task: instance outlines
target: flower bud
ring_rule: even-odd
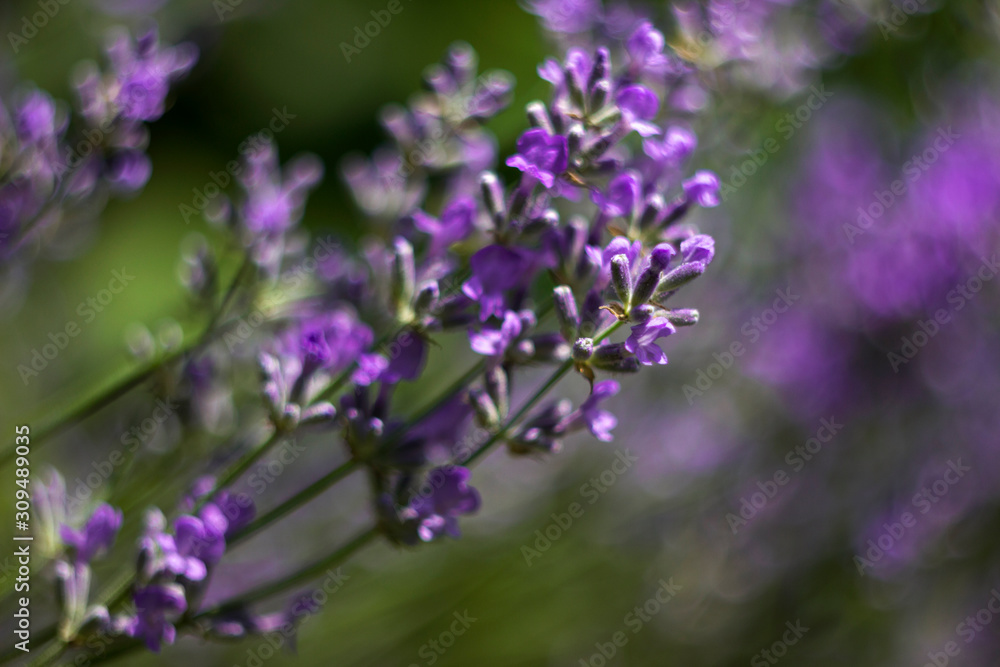
[[[564,340],[561,334],[552,333],[533,335],[530,340],[533,346],[533,361],[547,363],[561,363],[569,359],[571,351],[569,344]]]
[[[627,256],[623,254],[618,254],[613,257],[611,263],[611,271],[612,281],[615,290],[620,300],[627,310],[631,301],[632,293],[632,280],[629,261]]]
[[[483,202],[493,222],[495,228],[499,231],[503,229],[507,216],[503,190],[497,177],[493,172],[485,171],[480,176],[480,186]]]
[[[555,310],[559,324],[560,332],[565,340],[568,342],[576,339],[580,323],[580,319],[574,295],[571,288],[565,285],[559,285],[554,290]]]
[[[700,315],[698,310],[694,309],[674,309],[665,311],[664,315],[670,323],[676,326],[691,326],[698,323]]]
[[[653,318],[655,309],[652,305],[646,304],[642,304],[632,308],[629,315],[629,321],[633,323],[639,324],[647,322]]]
[[[631,354],[626,348],[624,343],[602,344],[594,348],[591,360],[596,367],[602,368],[604,364],[620,361],[631,356]]]
[[[581,363],[590,360],[594,351],[594,344],[592,338],[578,338],[573,346],[572,354],[573,360]]]
[[[430,312],[436,307],[440,294],[440,290],[437,281],[432,280],[422,284],[417,294],[414,305],[415,314],[419,317],[424,316]]]
[[[318,425],[324,425],[333,423],[336,419],[337,415],[337,410],[330,402],[322,401],[311,406],[302,412],[299,422],[299,426]]]
[[[652,251],[649,258],[649,264],[645,271],[641,274],[636,284],[632,299],[634,304],[642,304],[648,301],[656,289],[660,279],[660,275],[676,252],[670,244],[659,244]]]
[[[586,132],[584,126],[578,122],[574,122],[569,128],[567,132],[568,152],[570,156],[577,155],[582,149]]]
[[[534,101],[526,104],[526,112],[529,124],[533,127],[543,129],[550,135],[556,134],[554,130],[550,116],[544,103],[540,101]]]
[[[394,245],[395,252],[393,262],[392,284],[391,282],[393,304],[397,314],[402,319],[407,320],[412,313],[411,308],[415,287],[415,268],[412,244],[402,238],[396,238]]]
[[[590,95],[590,109],[597,110],[604,108],[611,96],[611,83],[606,80],[600,80],[591,88]]]
[[[665,275],[660,281],[656,289],[657,293],[671,292],[690,282],[704,273],[706,266],[700,262],[688,262],[674,269]]]
[[[507,374],[503,367],[498,365],[490,369],[486,372],[484,382],[486,390],[493,402],[501,419],[505,419],[509,410],[509,384]]]
[[[596,50],[589,80],[587,81],[588,88],[593,89],[595,85],[602,81],[607,81],[611,70],[610,55],[609,50],[605,47],[600,47]]]
[[[500,423],[500,417],[498,409],[489,395],[485,392],[479,389],[473,389],[469,391],[469,398],[475,414],[477,423],[483,428],[489,430],[496,429]]]
[[[642,212],[639,221],[639,226],[642,231],[654,227],[663,214],[666,208],[666,204],[661,194],[656,193],[646,198]]]

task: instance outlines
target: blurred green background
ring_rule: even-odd
[[[662,580],[673,580],[681,589],[607,664],[624,665],[746,665],[799,618],[810,628],[803,646],[792,646],[784,662],[799,665],[892,665],[897,637],[884,629],[899,619],[888,599],[882,609],[869,604],[881,584],[858,578],[848,553],[830,553],[827,561],[788,571],[763,589],[727,564],[725,511],[716,492],[726,479],[707,480],[696,490],[683,493],[631,485],[629,471],[529,566],[522,551],[581,495],[580,486],[609,467],[627,439],[607,445],[581,437],[555,462],[490,459],[491,478],[482,485],[485,515],[464,521],[465,538],[401,553],[378,544],[342,567],[349,578],[300,633],[297,657],[268,650],[260,639],[222,647],[188,639],[158,655],[130,655],[125,665],[552,665],[605,664],[592,657],[626,626],[626,616],[654,596]],[[200,324],[188,318],[183,291],[175,278],[179,244],[193,231],[216,237],[200,218],[186,225],[177,207],[235,157],[241,140],[267,126],[276,107],[296,116],[277,139],[283,161],[302,151],[316,152],[328,167],[324,183],[309,200],[304,223],[318,234],[333,232],[353,244],[365,229],[337,175],[338,162],[349,151],[369,152],[382,141],[377,112],[387,102],[403,102],[419,86],[421,72],[455,40],[466,40],[479,52],[481,69],[506,68],[518,79],[513,105],[490,124],[506,155],[523,126],[523,105],[549,92],[534,69],[550,51],[534,19],[514,2],[404,1],[404,10],[348,64],[339,45],[382,4],[353,0],[246,1],[220,23],[208,1],[171,3],[160,26],[165,40],[195,39],[203,51],[194,73],[174,89],[174,106],[152,129],[153,178],[139,197],[110,204],[91,249],[71,261],[48,265],[36,278],[24,307],[4,318],[0,338],[5,371],[0,374],[0,416],[6,434],[9,424],[50,418],[131,366],[122,339],[130,323],[156,327],[175,317],[191,336]],[[830,89],[861,92],[889,111],[903,129],[918,122],[914,89],[929,66],[946,71],[951,63],[987,57],[989,40],[971,30],[961,1],[931,17],[915,17],[897,40],[875,39],[823,75]],[[776,218],[774,204],[797,155],[796,138],[759,175],[704,223],[718,238],[727,262],[752,278],[755,269],[770,270],[772,244],[787,222]],[[110,22],[80,0],[72,0],[5,68],[67,100],[67,73],[80,59],[100,57],[100,34]],[[768,134],[778,115],[801,104],[742,93],[717,100],[717,127],[699,132],[703,145],[737,153]],[[46,338],[77,318],[77,305],[106,286],[113,270],[124,268],[137,277],[45,371],[24,386],[16,370]],[[359,505],[348,487],[323,496],[332,518],[324,524],[301,521],[260,539],[263,554],[316,552],[339,542]],[[682,400],[676,387],[692,378],[673,364],[638,383],[652,405],[668,383],[671,400]],[[442,656],[427,648],[465,611],[476,619]],[[265,556],[234,554],[236,578],[264,571]],[[0,12],[4,35],[35,2],[6,2]],[[73,459],[74,442],[66,438],[39,458],[56,463]],[[459,372],[438,350],[431,363],[441,377]],[[701,515],[719,517],[711,526],[686,520]],[[727,163],[701,164],[725,174]]]

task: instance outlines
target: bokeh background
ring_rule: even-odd
[[[696,125],[700,143],[694,164],[715,170],[727,186],[721,207],[696,214],[720,250],[711,272],[684,296],[701,310],[701,324],[669,340],[670,365],[629,379],[612,404],[621,421],[612,444],[578,436],[553,458],[515,460],[498,451],[474,471],[484,510],[463,522],[463,538],[408,551],[371,547],[342,567],[349,579],[301,629],[296,654],[268,651],[260,640],[219,646],[187,638],[158,655],[129,655],[127,665],[603,665],[600,649],[623,629],[629,639],[608,665],[925,665],[954,641],[959,650],[947,665],[1000,665],[1000,621],[987,605],[1000,586],[1000,346],[995,255],[1000,204],[1000,110],[997,74],[1000,15],[995,3],[926,0],[894,31],[869,18],[848,30],[822,12],[856,11],[872,18],[889,15],[891,2],[808,4],[778,8],[765,36],[783,55],[726,65],[702,60],[705,101]],[[36,273],[29,291],[8,301],[0,318],[0,417],[4,427],[59,415],[132,366],[124,340],[137,323],[164,337],[198,329],[177,276],[178,249],[197,233],[216,244],[219,234],[197,216],[187,224],[178,209],[237,153],[239,144],[284,109],[294,117],[276,137],[283,159],[310,150],[327,165],[325,180],[309,200],[304,225],[357,248],[367,227],[337,171],[345,154],[369,153],[385,139],[377,118],[383,104],[403,102],[420,84],[422,71],[458,39],[477,49],[482,69],[503,68],[517,77],[514,104],[490,123],[505,156],[524,127],[523,104],[549,94],[534,68],[560,47],[544,37],[536,18],[514,2],[404,1],[404,10],[348,64],[339,46],[384,3],[355,0],[245,1],[220,21],[213,3],[177,0],[155,13],[167,41],[194,40],[203,53],[195,71],[172,92],[172,108],[152,128],[153,179],[137,197],[111,203],[89,245]],[[362,480],[352,480],[228,556],[213,585],[213,596],[325,552],[367,519]],[[133,19],[107,16],[86,0],[71,0],[15,58],[4,48],[0,82],[18,77],[69,99],[68,73],[81,59],[98,59],[104,29]],[[141,395],[61,436],[31,462],[57,465],[71,484],[151,410]],[[145,468],[179,482],[137,500],[168,505],[207,453],[171,444],[168,423],[133,468],[116,473],[104,493],[135,498],[127,477]],[[124,266],[136,279],[38,376],[25,385],[16,369]],[[337,443],[315,440],[260,501],[263,507],[311,478]],[[445,348],[432,350],[430,373],[442,387],[473,361]],[[680,587],[635,633],[633,609],[647,604],[665,579]],[[464,611],[476,621],[441,655],[428,648]],[[10,1],[0,9],[4,34],[38,3]],[[907,184],[865,228],[857,210],[869,211],[899,178]],[[574,501],[586,509],[566,530],[551,528]],[[404,388],[396,403],[404,411],[423,404],[424,395]],[[930,161],[924,154],[948,128],[958,136]],[[789,625],[808,628],[794,643],[762,655],[786,636]],[[638,459],[625,473],[606,474],[626,449]],[[119,542],[120,550],[141,527],[134,511]],[[615,483],[596,495],[585,484],[603,474]],[[670,27],[668,4],[647,6]],[[914,179],[906,175],[921,154],[927,164]],[[944,311],[932,336],[926,323]],[[764,149],[764,164],[744,166]],[[818,105],[814,85],[830,94]],[[36,592],[41,619],[46,593]]]

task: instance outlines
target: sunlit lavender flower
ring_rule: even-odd
[[[666,355],[656,341],[675,333],[675,328],[665,317],[655,317],[645,322],[632,326],[630,335],[625,344],[627,350],[635,355],[643,365],[666,364],[668,360]]]
[[[599,407],[602,402],[619,393],[620,389],[619,383],[613,380],[606,380],[595,383],[590,396],[568,417],[560,424],[559,429],[569,432],[577,428],[585,427],[598,439],[602,441],[611,441],[613,437],[611,431],[617,425],[618,421],[614,414]]]

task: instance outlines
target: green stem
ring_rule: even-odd
[[[183,357],[196,349],[199,344],[191,344],[172,353],[150,366],[136,372],[104,390],[89,400],[39,427],[32,435],[32,443],[35,452],[45,442],[58,433],[75,424],[91,414],[98,412],[146,381],[161,368]],[[14,458],[14,449],[10,448],[0,461],[0,466],[10,463]]]
[[[360,465],[358,461],[352,459],[339,466],[287,500],[258,518],[230,537],[227,541],[228,548],[234,546],[308,502],[339,481],[358,469]]]
[[[271,449],[280,442],[284,433],[281,429],[276,429],[267,440],[246,455],[232,467],[223,473],[221,477],[217,479],[211,490],[202,497],[196,504],[192,512],[195,513],[200,509],[220,491],[224,489],[234,482],[247,470]]]
[[[287,588],[299,585],[317,577],[327,570],[340,564],[354,553],[373,541],[379,535],[379,530],[374,527],[365,530],[331,554],[288,575],[279,580],[266,584],[221,604],[212,609],[204,611],[178,625],[178,630],[190,626],[207,617],[225,610],[251,604],[282,592]],[[114,645],[100,655],[92,656],[87,664],[94,665],[122,657],[144,646],[142,642],[131,640]],[[50,664],[57,656],[53,656],[45,665]]]
[[[505,425],[491,435],[489,439],[485,442],[459,464],[467,467],[474,463],[488,452],[496,443],[509,434],[510,430],[573,368],[574,361],[568,360],[561,365],[508,421]],[[594,344],[599,343],[610,335],[622,325],[622,321],[617,321],[594,339]]]
[[[48,439],[92,414],[98,412],[146,381],[160,369],[194,352],[213,339],[216,332],[216,326],[235,294],[244,274],[252,264],[248,257],[243,263],[228,288],[219,307],[212,315],[208,325],[203,332],[194,342],[171,353],[148,367],[135,372],[104,390],[94,397],[35,430],[32,439],[33,445],[36,449]],[[0,466],[8,464],[14,457],[13,448],[0,459]]]
[[[358,534],[347,543],[332,553],[278,580],[263,585],[217,606],[216,608],[199,613],[193,620],[199,619],[217,613],[221,610],[245,606],[283,592],[287,589],[308,581],[323,573],[328,569],[340,564],[356,551],[373,541],[381,533],[377,527],[371,527]]]

